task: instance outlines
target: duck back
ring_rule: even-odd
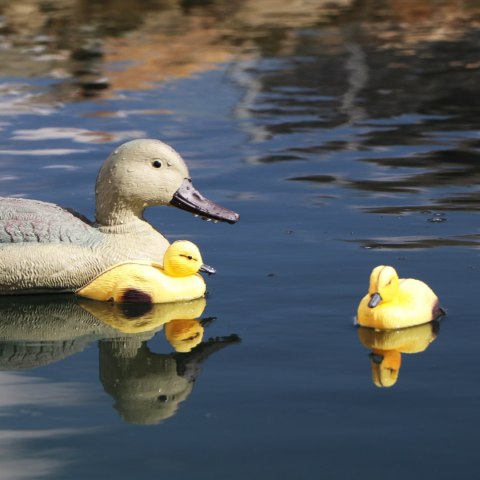
[[[82,243],[88,241],[96,230],[88,219],[78,214],[51,203],[19,198],[8,198],[0,197],[0,243],[22,243],[26,242],[49,243],[63,242],[68,243]]]

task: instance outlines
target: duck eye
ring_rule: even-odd
[[[186,257],[190,260],[191,260],[194,258],[190,255],[189,255]]]
[[[155,160],[152,162],[152,166],[155,168],[161,168],[162,165],[161,161],[157,160]]]

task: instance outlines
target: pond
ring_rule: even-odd
[[[479,326],[474,302],[480,283],[479,245],[480,173],[480,9],[475,2],[368,0],[153,1],[18,0],[0,3],[0,194],[58,203],[94,219],[94,182],[103,160],[120,144],[134,138],[158,138],[173,146],[186,160],[196,187],[207,197],[241,214],[236,225],[206,223],[174,208],[149,208],[146,219],[170,239],[190,239],[199,246],[204,260],[218,271],[207,279],[208,296],[185,311],[162,309],[134,323],[128,313],[111,305],[86,304],[67,294],[0,297],[1,480],[138,478],[200,479],[383,478],[473,478],[480,466],[477,451],[480,391],[472,382],[480,375]],[[434,289],[448,314],[437,322],[390,334],[366,330],[355,325],[356,307],[367,291],[370,272],[377,265],[393,265],[402,277],[420,278]],[[194,320],[204,333],[201,343],[188,351],[176,348],[164,319]],[[387,379],[374,359],[380,344],[385,358],[393,354],[396,368]]]

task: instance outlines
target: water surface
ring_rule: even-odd
[[[0,305],[1,479],[164,478],[372,478],[472,478],[479,466],[475,443],[480,422],[477,406],[480,392],[473,381],[479,374],[476,294],[479,286],[479,124],[479,11],[474,2],[322,1],[166,2],[65,2],[2,2],[0,32],[0,194],[36,198],[65,205],[93,218],[95,177],[102,160],[119,144],[132,138],[157,137],[174,146],[186,158],[195,184],[204,195],[242,214],[237,226],[204,223],[177,209],[149,209],[147,219],[171,239],[188,238],[199,244],[205,261],[217,268],[217,275],[207,279],[209,296],[194,312],[205,330],[202,343],[189,352],[176,352],[162,323],[171,313],[157,312],[150,320],[131,325],[127,312],[96,310],[67,296],[2,299]],[[421,278],[433,287],[449,314],[439,322],[395,339],[402,366],[392,382],[372,376],[371,348],[376,340],[353,325],[357,304],[367,289],[370,270],[378,264],[393,264],[402,276]]]

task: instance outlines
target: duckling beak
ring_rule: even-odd
[[[384,358],[384,356],[377,353],[372,352],[368,355],[372,362],[373,362],[378,365],[380,365],[382,362]]]
[[[203,217],[209,220],[220,221],[224,221],[231,224],[236,223],[239,219],[239,214],[223,207],[207,199],[196,190],[192,183],[191,179],[185,178],[180,187],[175,193],[170,203],[171,205]]]
[[[369,308],[373,308],[377,306],[382,300],[382,298],[379,293],[374,293],[371,297],[369,301],[368,306]]]
[[[215,268],[211,267],[211,266],[204,264],[203,263],[199,270],[199,271],[209,274],[207,275],[215,274],[216,272]]]

